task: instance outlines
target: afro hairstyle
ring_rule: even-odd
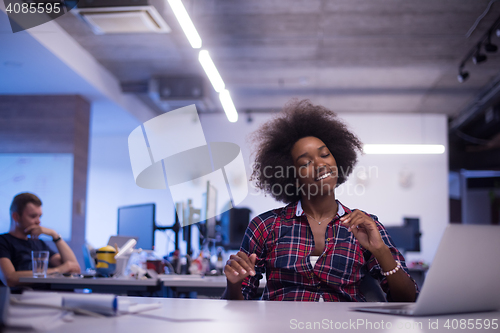
[[[301,100],[293,99],[285,105],[282,111],[270,121],[261,126],[251,137],[252,142],[256,145],[255,162],[250,180],[255,182],[256,187],[269,194],[277,200],[288,204],[300,200],[299,193],[290,194],[285,191],[278,193],[271,190],[276,186],[284,190],[290,185],[295,187],[296,181],[295,174],[266,172],[265,168],[273,170],[290,170],[294,165],[291,155],[291,151],[294,145],[299,139],[311,136],[322,140],[335,158],[339,172],[338,176],[337,185],[344,183],[357,162],[357,151],[362,152],[362,144],[356,136],[348,130],[346,125],[340,121],[335,113],[322,106],[314,105],[308,100]]]

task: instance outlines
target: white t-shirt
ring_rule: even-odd
[[[316,263],[319,258],[319,256],[310,256],[310,259],[312,267],[314,268],[314,267]],[[321,295],[319,302],[324,302],[324,300],[322,296]]]
[[[305,214],[302,208],[301,202],[299,199],[296,210],[296,216],[299,216]],[[345,214],[345,210],[343,208],[341,204],[338,204],[338,209],[337,214],[338,216],[342,216]],[[313,269],[316,263],[319,258],[319,256],[310,256],[310,261]],[[324,302],[324,300],[322,296],[321,295],[319,302]]]

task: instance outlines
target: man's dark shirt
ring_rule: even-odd
[[[32,270],[32,266],[31,251],[49,251],[49,258],[56,254],[44,241],[38,239],[34,240],[29,239],[25,240],[15,237],[8,233],[0,234],[0,258],[6,258],[10,259],[16,271],[21,271]]]

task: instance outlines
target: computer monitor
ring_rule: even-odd
[[[147,250],[152,250],[154,246],[155,218],[155,203],[149,203],[147,204],[135,205],[119,207],[118,210],[118,222],[117,235],[122,236],[127,236],[138,237],[136,248],[141,248]]]
[[[421,234],[419,226],[419,218],[404,218],[404,225],[412,229],[413,237],[412,235],[413,241],[411,244],[411,250],[409,249],[408,251],[414,251],[419,252],[420,250],[420,240]]]
[[[207,181],[207,187],[205,205],[204,213],[205,211],[206,229],[206,237],[209,239],[216,239],[216,221],[217,199],[217,189]]]
[[[233,249],[235,250],[240,248],[242,240],[250,221],[251,214],[251,210],[247,208],[233,208],[221,214],[222,239],[222,243],[226,249]]]
[[[138,241],[138,237],[132,236],[120,236],[116,235],[118,236],[110,236],[107,245],[113,246],[114,248],[115,244],[119,249],[123,247],[130,239],[135,239],[136,243]]]
[[[419,228],[419,218],[404,218],[404,226],[394,226],[386,227],[386,229],[393,241],[395,246],[402,252],[406,251],[419,252],[420,250],[420,238],[421,234]]]
[[[395,227],[385,227],[390,236],[395,246],[402,252],[409,251],[413,244],[413,229],[403,226],[397,226]]]

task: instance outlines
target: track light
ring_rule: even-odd
[[[469,73],[468,72],[464,70],[465,63],[461,63],[458,69],[458,74],[457,76],[458,82],[462,83],[468,79],[469,75]]]
[[[486,61],[487,60],[487,56],[483,54],[477,53],[472,58],[473,63],[476,64],[476,65]]]
[[[478,45],[478,46],[475,53],[472,57],[472,62],[476,65],[486,61],[487,60],[487,56],[483,54],[480,53],[480,45]]]
[[[469,76],[469,73],[465,71],[459,70],[459,73],[457,77],[458,81],[459,82],[461,83],[467,80]]]
[[[461,83],[467,80],[469,76],[469,72],[468,72],[463,69],[470,59],[470,61],[477,65],[487,60],[486,54],[481,53],[481,49],[484,44],[484,52],[491,53],[496,53],[499,47],[491,42],[492,36],[500,37],[500,15],[486,32],[482,36],[469,50],[468,52],[459,64],[458,70],[458,74],[457,79]],[[477,24],[482,18],[482,15],[475,23],[469,31],[466,36],[469,37],[472,32],[476,28]],[[491,1],[490,3],[490,4],[495,1]]]
[[[496,53],[498,49],[497,45],[491,43],[491,34],[488,34],[488,37],[486,43],[484,44],[484,48],[486,52],[491,53]]]
[[[485,47],[485,51],[489,53],[496,53],[498,49],[497,45],[489,43],[490,44],[485,44],[484,47]]]

